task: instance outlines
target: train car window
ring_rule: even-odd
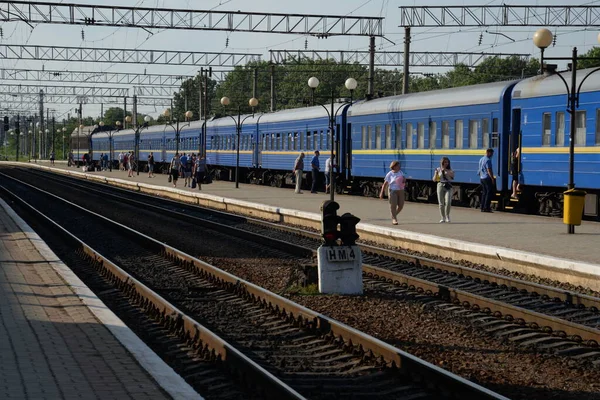
[[[468,142],[469,148],[474,149],[478,148],[477,142],[478,134],[478,127],[479,121],[477,120],[469,120],[469,133]]]
[[[366,149],[367,147],[367,128],[366,126],[362,126],[361,128],[362,142],[362,149]]]
[[[303,150],[305,149],[304,144],[304,134],[303,132],[299,132],[299,150]]]
[[[499,146],[499,119],[497,118],[493,118],[492,121],[492,148],[498,148]]]
[[[595,141],[595,145],[600,145],[600,109],[596,109],[596,122]]]
[[[381,126],[376,126],[375,129],[375,148],[377,149],[381,149],[382,142],[381,131]]]
[[[586,145],[586,111],[577,111],[575,115],[576,126],[575,135],[575,145]]]
[[[542,118],[542,146],[550,146],[551,132],[551,113],[543,113]]]
[[[564,146],[565,130],[565,113],[563,112],[557,112],[556,115],[556,126],[555,145],[558,146]]]
[[[307,134],[306,139],[307,137],[306,148],[307,150],[311,150],[312,142],[312,135],[310,131],[308,131]]]
[[[406,148],[408,149],[412,149],[413,147],[413,127],[412,123],[407,123],[406,128]]]
[[[395,133],[395,148],[397,149],[401,149],[402,147],[402,125],[400,124],[396,124],[395,127],[396,128]]]
[[[464,148],[463,147],[464,135],[464,121],[462,120],[455,120],[455,148],[460,149]]]
[[[277,150],[276,143],[276,136],[273,132],[273,134],[271,134],[271,150]]]
[[[324,137],[323,132],[322,130],[319,136],[319,148],[321,149],[325,148],[323,147],[324,145]]]
[[[436,147],[437,139],[437,123],[434,121],[430,121],[429,124],[429,148],[434,150],[437,146]]]
[[[318,131],[314,131],[313,134],[313,148],[316,150],[320,150],[321,148],[319,145],[319,140],[322,135],[322,131],[321,131],[320,135]]]
[[[372,126],[368,126],[367,131],[367,147],[368,149],[372,149],[373,145],[373,128]]]
[[[442,148],[447,149],[450,147],[450,122],[448,121],[442,121]]]
[[[482,121],[482,148],[485,149],[489,148],[489,119],[485,117]]]
[[[424,123],[419,122],[417,125],[417,148],[421,149],[425,148],[425,138]]]
[[[391,127],[390,123],[385,126],[385,148],[387,149],[391,149],[392,147]]]

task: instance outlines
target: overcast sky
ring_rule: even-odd
[[[268,49],[304,49],[308,39],[308,49],[321,50],[368,50],[368,37],[338,37],[323,39],[294,35],[214,32],[210,31],[154,31],[152,35],[141,29],[40,24],[33,28],[22,22],[2,23],[3,36],[0,40],[1,44],[18,44],[140,49],[259,53],[268,61]],[[168,8],[232,10],[289,13],[376,16],[384,16],[384,32],[387,40],[377,38],[377,50],[402,51],[404,36],[403,29],[399,27],[400,17],[399,6],[423,5],[423,1],[399,0],[304,0],[300,1],[278,0],[201,0],[68,0],[63,3],[115,5]],[[510,38],[484,32],[486,28],[412,28],[412,51],[451,51],[523,53],[539,56],[539,51],[532,43],[531,38],[537,27],[493,28],[489,32],[501,32]],[[42,65],[48,70],[139,72],[175,74],[196,74],[200,68],[192,67],[100,63],[0,60],[0,68],[42,69]],[[551,28],[557,35],[557,45],[546,50],[548,55],[569,56],[572,47],[576,46],[584,53],[597,43],[598,30],[593,29],[585,30],[581,28]],[[586,4],[600,5],[600,1],[577,2],[572,0],[552,0],[472,1],[428,0],[426,5],[499,5],[503,3],[514,5],[539,5]],[[61,117],[76,106],[62,105],[47,105],[57,110],[57,117]],[[84,115],[98,116],[100,112],[100,105],[86,105],[84,109]],[[443,68],[416,68],[412,71],[431,72],[445,72]],[[139,110],[156,116],[161,110],[146,107]],[[482,45],[477,44],[482,33]],[[83,28],[85,39],[81,39]],[[229,37],[229,47],[225,47]]]

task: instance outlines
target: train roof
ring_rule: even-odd
[[[320,105],[318,106],[306,107],[284,110],[274,112],[265,114],[261,117],[260,123],[275,123],[302,120],[307,120],[323,118],[329,119],[327,111]],[[342,103],[334,103],[334,109],[336,112]],[[327,110],[330,110],[331,104],[327,105]]]
[[[504,81],[499,82],[445,89],[380,98],[355,104],[350,110],[349,115],[356,116],[426,109],[498,103],[505,90],[518,81]]]
[[[518,83],[513,89],[513,98],[520,99],[567,94],[567,89],[563,81],[555,74],[546,74],[526,79]],[[585,81],[581,88],[581,92],[600,91],[600,76],[597,74],[592,74]],[[588,73],[592,72],[595,68],[577,70],[577,87],[581,83]],[[570,87],[572,74],[571,72],[560,73]]]

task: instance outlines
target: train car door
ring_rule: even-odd
[[[258,168],[262,168],[262,149],[264,148],[265,138],[265,134],[259,134],[257,131],[257,136],[256,149],[257,147],[256,154],[257,166]]]

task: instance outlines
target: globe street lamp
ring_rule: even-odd
[[[176,145],[176,155],[179,151],[179,142],[181,130],[185,127],[190,125],[189,121],[193,116],[193,111],[186,111],[184,115],[187,123],[180,127],[179,124],[179,118],[175,118],[176,125],[171,124],[167,122],[164,125],[169,126],[174,129],[175,133]],[[163,116],[168,119],[171,115],[171,110],[166,108],[163,112]]]
[[[233,120],[236,128],[237,143],[236,148],[236,161],[235,180],[236,188],[239,188],[239,166],[240,144],[240,139],[242,126],[245,121],[249,118],[254,116],[254,109],[258,106],[259,102],[256,98],[252,97],[248,102],[249,106],[252,107],[252,114],[247,116],[243,119],[241,119],[241,106],[238,106],[238,112],[237,121],[232,115],[226,115]],[[223,106],[226,107],[230,104],[230,99],[227,97],[223,97],[220,101]]]
[[[567,112],[570,116],[569,153],[569,177],[568,190],[575,189],[574,174],[574,152],[576,124],[576,114],[579,104],[580,92],[583,84],[590,75],[600,70],[600,68],[596,68],[586,74],[582,80],[577,85],[577,62],[585,60],[600,61],[599,57],[579,57],[577,51],[577,47],[573,48],[571,57],[558,57],[544,58],[544,50],[552,43],[553,37],[552,33],[546,28],[541,28],[536,31],[533,37],[534,45],[541,49],[541,68],[542,72],[546,69],[550,74],[557,75],[565,85],[567,92],[568,101],[567,106]],[[549,65],[544,69],[544,60],[565,61],[570,61],[571,81],[570,86],[560,72],[556,71],[556,65]],[[568,224],[568,234],[575,234],[575,225]],[[600,33],[597,38],[600,43]]]
[[[354,90],[357,88],[358,82],[353,78],[348,78],[345,82],[345,86],[350,92],[350,101],[343,101],[335,111],[334,109],[335,105],[334,104],[335,100],[333,87],[331,93],[331,106],[330,111],[325,105],[318,103],[317,104],[323,107],[327,113],[329,118],[329,126],[331,138],[330,143],[331,151],[330,155],[331,159],[331,165],[329,169],[330,193],[330,200],[334,202],[334,193],[336,189],[333,170],[334,170],[334,158],[335,154],[334,151],[337,146],[335,139],[335,120],[337,117],[340,110],[347,105],[351,105],[353,101],[352,98]],[[317,77],[311,77],[308,81],[308,85],[312,92],[312,103],[315,104],[314,97],[315,99],[315,91],[320,83]]]
[[[137,120],[135,126],[135,148],[136,172],[139,176],[139,150],[140,138],[141,130],[148,127],[148,124],[151,120],[150,116],[146,115],[144,119],[144,123],[140,126],[137,126]],[[128,124],[132,122],[132,116],[126,116],[125,120]]]

